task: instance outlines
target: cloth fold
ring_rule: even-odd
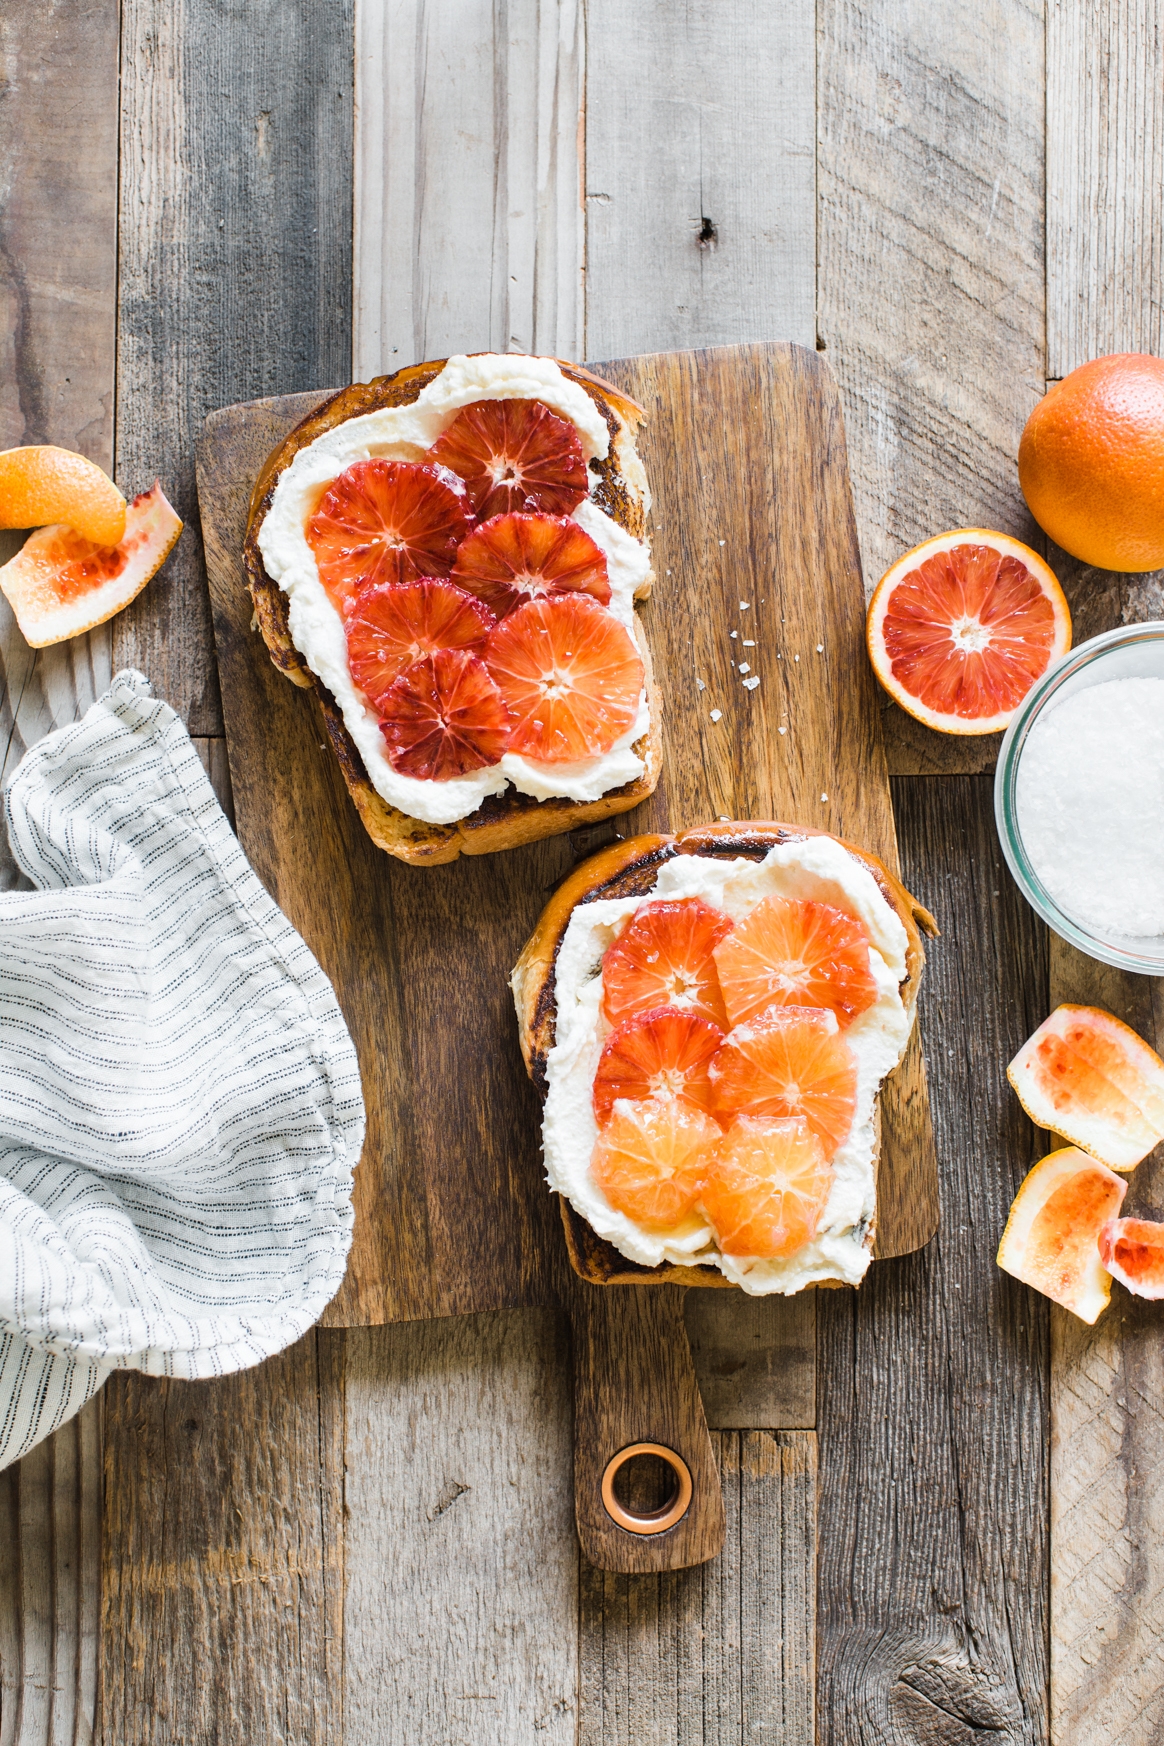
[[[249,868],[181,722],[138,673],[126,672],[77,724],[49,735],[27,754],[5,789],[5,810],[12,853],[36,890],[0,894],[0,1468],[19,1457],[81,1407],[115,1367],[186,1378],[209,1377],[249,1366],[290,1344],[312,1325],[341,1284],[352,1233],[351,1177],[363,1142],[364,1113],[356,1055],[327,977]]]

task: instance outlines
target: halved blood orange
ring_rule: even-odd
[[[649,1231],[672,1229],[690,1212],[704,1185],[711,1156],[720,1139],[720,1127],[696,1105],[678,1097],[619,1101],[602,1131],[591,1160],[591,1175],[612,1206]]]
[[[815,1235],[832,1186],[833,1173],[820,1139],[805,1119],[797,1117],[767,1118],[741,1115],[733,1121],[712,1157],[700,1199],[723,1253],[738,1257],[776,1258],[794,1255]]]
[[[1164,1138],[1164,1062],[1133,1030],[1102,1009],[1067,1004],[1057,1008],[1023,1046],[1007,1068],[1008,1077],[1029,1117],[1039,1126],[1050,1129],[1118,1171],[1132,1169]]]
[[[662,1005],[692,1012],[727,1030],[727,1020],[712,952],[732,929],[731,918],[696,897],[648,902],[639,908],[604,955],[602,963],[603,1007],[608,1020],[615,1025],[630,1016]]]
[[[349,665],[353,680],[376,707],[389,687],[408,666],[441,649],[463,649],[480,656],[495,620],[483,603],[446,580],[425,579],[403,584],[376,584],[359,592],[345,621]]]
[[[828,1010],[776,1006],[754,1020],[733,1029],[710,1064],[709,1075],[713,1090],[712,1110],[722,1121],[742,1114],[767,1117],[803,1117],[820,1140],[830,1160],[850,1131],[856,1104],[857,1070],[854,1054],[839,1033],[835,1016]]]
[[[1164,1299],[1164,1224],[1153,1221],[1116,1218],[1102,1228],[1098,1241],[1100,1260],[1109,1273],[1135,1295],[1150,1299]]]
[[[537,400],[512,399],[479,401],[463,408],[429,451],[429,458],[462,477],[479,520],[512,511],[539,511],[554,515],[568,515],[588,493],[589,481],[585,459],[576,429]]]
[[[631,636],[612,614],[584,595],[568,594],[531,601],[508,615],[491,634],[484,657],[504,699],[511,725],[510,750],[541,763],[570,763],[605,754],[634,722],[643,681],[643,664]]]
[[[0,452],[0,528],[33,528],[61,524],[95,546],[110,548],[120,545],[126,534],[127,506],[123,494],[101,468],[80,454],[51,445],[32,445]]]
[[[1110,1299],[1110,1276],[1102,1263],[1098,1244],[1100,1233],[1118,1212],[1126,1192],[1126,1183],[1106,1166],[1073,1146],[1049,1154],[1028,1173],[1015,1197],[997,1254],[998,1266],[1059,1303],[1086,1322],[1093,1324]]]
[[[134,498],[125,511],[125,533],[119,544],[110,547],[97,545],[67,525],[44,526],[29,536],[21,550],[0,571],[0,587],[11,605],[20,629],[31,647],[41,648],[65,641],[103,623],[127,606],[161,567],[184,527],[156,481],[151,490]]]
[[[530,599],[570,592],[583,592],[605,607],[611,598],[606,557],[592,538],[570,517],[516,512],[492,517],[471,532],[458,549],[451,579],[483,600],[499,619]]]
[[[868,934],[860,924],[835,907],[816,901],[772,896],[763,900],[715,949],[715,961],[730,1023],[743,1023],[774,1005],[830,1009],[843,1028],[876,1002],[877,988],[870,969]]]
[[[867,647],[877,678],[902,708],[930,727],[952,734],[984,734],[1003,730],[1035,681],[1071,647],[1071,616],[1062,589],[1044,560],[1027,546],[1005,534],[979,529],[961,529],[932,538],[903,555],[885,574],[871,599],[867,620]]]
[[[421,577],[447,577],[452,567],[455,553],[472,520],[461,480],[436,466],[378,458],[351,464],[328,488],[304,530],[323,584],[336,607],[346,611],[360,590],[375,583],[401,583]]]
[[[498,763],[508,746],[508,729],[502,700],[481,659],[464,650],[440,650],[407,667],[380,698],[381,727],[392,767],[401,773],[420,779],[447,780]]]
[[[617,1099],[637,1101],[652,1097],[681,1097],[708,1112],[713,1098],[707,1069],[724,1038],[719,1027],[695,1014],[672,1008],[656,1008],[623,1021],[609,1036],[603,1048],[593,1084],[593,1107],[600,1126],[608,1120]]]

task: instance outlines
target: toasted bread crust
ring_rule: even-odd
[[[355,384],[334,394],[308,415],[268,457],[252,493],[242,557],[258,626],[274,664],[292,683],[316,693],[329,739],[350,794],[369,836],[385,852],[414,864],[440,865],[466,854],[492,853],[585,826],[635,807],[655,789],[661,772],[660,704],[647,643],[637,614],[634,627],[645,671],[651,729],[633,748],[646,765],[642,776],[587,803],[558,798],[540,802],[511,788],[485,802],[470,816],[448,825],[430,825],[390,806],[375,789],[333,697],[307,665],[290,636],[288,598],[266,571],[257,538],[279,479],[299,451],[342,422],[386,407],[409,404],[444,369],[444,359],[405,368],[367,384]],[[642,409],[610,384],[572,364],[559,360],[563,375],[580,385],[603,414],[611,439],[607,459],[593,464],[599,476],[591,499],[636,539],[645,538],[650,497],[633,439],[643,416]]]
[[[555,965],[572,912],[579,904],[603,898],[646,896],[654,886],[661,862],[682,854],[760,859],[777,843],[831,835],[818,829],[769,821],[730,821],[693,828],[676,836],[648,835],[612,845],[584,862],[558,888],[544,910],[513,971],[511,980],[518,1020],[520,1047],[530,1077],[544,1102],[548,1091],[547,1058],[556,1036]],[[579,1275],[593,1283],[660,1283],[729,1288],[732,1284],[712,1268],[668,1265],[650,1268],[628,1260],[610,1243],[600,1238],[562,1194],[559,1201],[570,1261]],[[845,840],[833,838],[870,872],[907,931],[906,974],[899,988],[907,1011],[913,1015],[925,960],[922,932],[936,937],[937,923],[878,857]]]

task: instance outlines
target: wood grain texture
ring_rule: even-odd
[[[105,1740],[123,1746],[169,1743],[197,1746],[238,1739],[329,1745],[342,1735],[343,1475],[343,1337],[316,1331],[255,1370],[196,1384],[118,1374],[107,1384],[102,1619],[102,1709]]]
[[[1164,345],[1164,222],[1160,194],[1164,179],[1164,87],[1159,76],[1164,44],[1164,18],[1157,0],[1102,0],[1086,6],[1055,3],[1047,11],[1047,312],[1048,376],[1058,379],[1093,357],[1116,351],[1159,353]]]
[[[813,347],[815,240],[814,22],[812,8],[793,5],[757,7],[746,0],[722,0],[714,6],[677,6],[670,0],[643,0],[631,7],[614,0],[589,0],[586,102],[587,352],[593,358],[780,338]]]
[[[571,1414],[566,1333],[562,1318],[528,1310],[402,1327],[350,1331],[347,1340],[345,1738],[355,1746],[409,1746],[418,1741],[465,1741],[477,1746],[508,1746],[519,1740],[566,1746],[575,1740],[577,1715],[577,1557],[570,1478]]]
[[[818,9],[818,332],[842,387],[861,548],[869,588],[901,553],[935,533],[963,526],[997,527],[1036,544],[1038,537],[1019,491],[1015,461],[1019,434],[1045,383],[1043,5],[1033,0],[966,8],[955,0],[900,0],[890,8],[826,0]],[[998,741],[940,736],[914,723],[885,699],[886,741],[891,770],[903,774],[992,768]]]
[[[718,1432],[713,1439],[722,1476],[727,1532],[723,1553],[698,1569],[652,1576],[613,1575],[582,1567],[580,1746],[813,1746],[816,1440],[812,1432]]]
[[[751,1298],[741,1293],[697,1290],[686,1293],[684,1315],[695,1371],[709,1428],[716,1429],[753,1428],[763,1416],[769,1428],[811,1428],[816,1422],[816,1292],[805,1292],[792,1297]]]
[[[937,1238],[923,1254],[873,1269],[859,1293],[823,1292],[818,1303],[818,1433],[820,1442],[819,1727],[830,1746],[971,1741],[981,1736],[1032,1746],[1047,1740],[1048,1319],[1046,1302],[997,1270],[993,1258],[1012,1195],[1041,1147],[1005,1082],[1004,1065],[1046,1012],[1047,938],[1006,874],[993,826],[989,779],[897,780],[895,795],[905,877],[944,920],[920,995],[929,1036],[943,1041],[929,1056],[944,1213]]]
[[[1160,1305],[1133,1297],[1116,1284],[1109,1308],[1092,1328],[1052,1305],[1051,1628],[1052,1739],[1055,1746],[1089,1746],[1101,1715],[1106,1746],[1129,1746],[1161,1737],[1164,1732],[1164,1466],[1161,1456],[1164,1385]],[[1052,935],[1050,959],[1050,1006],[1067,1001],[1101,1006],[1125,1021],[1158,1050],[1164,1045],[1164,982],[1125,974],[1089,959]],[[1164,1158],[1159,1149],[1129,1176],[1125,1214],[1153,1219],[1164,1218]]]
[[[424,0],[356,0],[353,380],[359,381],[424,359],[477,350],[536,352],[578,359],[584,354],[582,317],[584,229],[580,158],[585,36],[582,0],[461,0],[455,7]]]
[[[351,0],[323,7],[300,0],[186,0],[159,9],[148,0],[127,0],[122,9],[120,238],[118,287],[117,478],[131,492],[158,477],[188,526],[164,572],[114,624],[114,662],[140,668],[199,736],[222,732],[197,516],[193,442],[208,409],[245,398],[325,385],[345,378],[351,353]]]

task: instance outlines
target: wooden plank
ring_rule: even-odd
[[[696,1374],[709,1427],[716,1429],[753,1428],[763,1416],[770,1428],[812,1428],[816,1418],[816,1337],[815,1292],[806,1292],[790,1298],[752,1298],[722,1291],[696,1290],[687,1292],[684,1314]]]
[[[599,357],[779,338],[814,346],[815,210],[814,20],[811,7],[788,5],[757,8],[747,0],[723,0],[715,6],[682,6],[663,0],[627,6],[616,0],[589,0],[586,107],[587,353]]]
[[[873,1269],[859,1293],[822,1292],[818,1306],[820,1480],[818,1694],[820,1736],[837,1746],[858,1746],[869,1740],[964,1742],[983,1734],[1031,1744],[1047,1739],[1048,1304],[997,1270],[993,1257],[1013,1193],[1042,1148],[1004,1079],[1004,1065],[1046,1012],[1047,937],[1006,874],[993,824],[989,778],[896,781],[895,796],[905,874],[942,923],[920,998],[931,1042],[930,1065],[944,1204],[940,1234],[923,1254]]]
[[[1091,358],[1120,350],[1160,354],[1164,346],[1164,217],[1160,197],[1164,179],[1164,88],[1159,75],[1164,49],[1164,18],[1157,0],[1102,0],[1086,6],[1051,6],[1047,15],[1047,375],[1056,380]]]
[[[117,477],[127,490],[139,490],[158,475],[188,527],[163,573],[114,624],[114,662],[141,668],[197,735],[222,733],[196,507],[193,444],[207,410],[253,396],[330,385],[346,378],[350,356],[352,0],[321,9],[305,0],[259,0],[225,19],[215,0],[181,0],[160,10],[149,0],[127,0],[122,9],[121,218],[118,292]]]
[[[611,1575],[582,1566],[581,1699],[578,1746],[729,1746],[810,1746],[813,1740],[816,1436],[804,1431],[718,1433],[713,1437],[722,1474],[728,1533],[721,1557],[697,1569],[650,1576]]]
[[[571,1410],[564,1320],[528,1310],[348,1333],[347,1384],[345,1736],[363,1746],[410,1746],[417,1741],[471,1740],[474,1746],[506,1746],[523,1739],[567,1746],[577,1735],[577,1562],[570,1480]]]
[[[1033,0],[983,8],[948,0],[903,0],[886,10],[827,0],[818,8],[819,341],[841,383],[866,584],[872,587],[895,558],[927,536],[961,525],[997,528],[1039,542],[1018,487],[1015,459],[1023,422],[1044,390],[1044,7]],[[936,735],[885,701],[887,755],[894,772],[976,771],[992,767],[998,741]]]
[[[487,0],[461,0],[457,6],[431,6],[420,0],[356,0],[355,294],[352,369],[356,381],[418,361],[473,350],[542,352],[580,359],[583,355],[583,231],[579,155],[584,65],[584,14],[580,0],[513,0],[499,8]]]

